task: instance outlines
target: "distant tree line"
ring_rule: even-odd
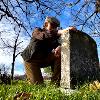
[[[9,74],[8,73],[8,69],[10,69],[6,66],[4,65],[6,64],[1,64],[0,67],[0,84],[4,84],[2,83],[7,84],[11,84],[11,78]]]

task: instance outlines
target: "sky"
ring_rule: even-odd
[[[11,44],[12,46],[13,44],[13,40],[16,36],[14,33],[16,32],[12,29],[15,27],[8,23],[5,19],[4,19],[2,23],[0,21],[0,31],[6,30],[5,31],[3,34],[3,37],[6,41],[6,39],[10,40],[7,42]],[[64,10],[62,14],[60,15],[62,16],[58,16],[56,17],[60,20],[61,24],[61,27],[64,29],[70,26],[73,26],[74,24],[71,19],[71,15],[68,10],[67,8],[66,10]],[[0,64],[6,64],[7,67],[8,65],[11,69],[12,58],[12,54],[10,54],[11,51],[9,49],[5,49],[4,52],[1,48],[0,50]],[[21,75],[25,74],[25,70],[22,57],[19,55],[16,59],[15,68],[14,75]],[[21,50],[19,49],[24,50],[24,48],[28,45],[30,38],[30,37],[26,35],[27,36],[20,34],[21,35],[19,40],[21,40],[18,42],[23,41],[22,45],[21,43],[21,48],[18,49]],[[29,19],[34,23],[33,29],[35,27],[42,27],[43,25],[44,20],[40,21],[40,19],[37,19],[37,15],[38,17],[37,13],[33,19]],[[100,62],[100,41],[99,37],[94,37],[92,38],[96,41],[97,45],[98,49],[97,47],[99,60]],[[32,29],[30,32],[31,35],[32,31]],[[78,26],[77,29],[80,29]],[[8,55],[7,51],[8,52],[10,53]],[[43,70],[42,71],[43,73]]]

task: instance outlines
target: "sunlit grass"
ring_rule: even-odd
[[[17,95],[15,94],[22,93],[27,93],[31,94],[30,99],[33,100],[100,100],[100,90],[95,90],[95,91],[90,89],[88,85],[88,84],[83,85],[80,89],[76,89],[76,92],[73,93],[69,95],[69,94],[61,92],[59,88],[57,86],[53,85],[48,82],[45,82],[45,84],[39,85],[31,85],[24,81],[16,81],[11,84],[13,85],[3,85],[5,84],[0,85],[0,100],[14,100],[13,98]],[[19,99],[22,100],[24,99]]]

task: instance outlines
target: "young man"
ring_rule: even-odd
[[[35,28],[35,29],[32,34],[32,37],[29,44],[22,53],[23,54],[21,54],[24,60],[25,67],[27,78],[29,79],[30,83],[34,84],[38,84],[43,83],[43,79],[40,68],[51,66],[51,67],[53,74],[51,80],[53,82],[57,84],[58,85],[60,85],[61,73],[61,50],[60,43],[58,41],[61,34],[58,34],[58,30],[57,29],[60,25],[60,24],[59,20],[54,17],[46,17],[44,24],[43,29],[39,28]],[[72,27],[68,29],[73,29],[73,27]]]

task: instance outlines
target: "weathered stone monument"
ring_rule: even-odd
[[[93,80],[100,80],[100,78],[99,74],[100,76],[99,72],[100,74],[99,62],[97,50],[97,46],[95,41],[87,34],[83,32],[76,30],[78,31],[73,31],[69,30],[65,32],[64,32],[61,37],[61,81],[60,83],[62,88],[76,88],[73,86],[76,86],[80,84],[83,84],[85,82],[89,81],[89,82]]]

